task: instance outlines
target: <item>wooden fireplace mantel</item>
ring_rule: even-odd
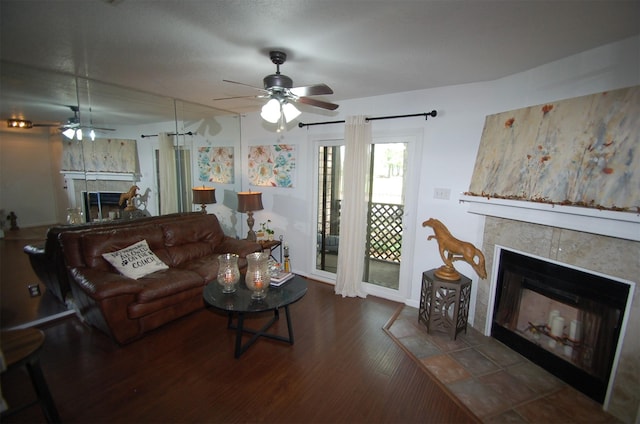
[[[478,196],[461,195],[460,202],[469,204],[469,213],[509,219],[585,232],[636,241],[640,241],[640,213],[611,211],[589,208],[535,202],[482,197]]]

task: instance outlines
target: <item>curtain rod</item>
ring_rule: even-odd
[[[182,136],[187,135],[192,136],[198,134],[195,132],[188,131],[190,132],[182,133],[168,133],[167,135],[172,136],[179,135],[177,136]],[[146,135],[142,134],[141,137],[144,138],[151,137],[155,137],[159,135],[157,134],[152,134]]]
[[[380,120],[401,118],[421,116],[424,116],[426,121],[428,118],[428,116],[435,117],[437,116],[437,111],[433,109],[433,111],[425,113],[414,114],[404,115],[399,115],[379,117],[373,117],[364,119],[367,121]],[[298,127],[302,128],[308,126],[321,125],[341,123],[345,123],[345,120],[340,120],[336,121],[330,121],[311,123],[305,123],[299,122]]]

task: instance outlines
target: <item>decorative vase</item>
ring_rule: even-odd
[[[219,263],[217,278],[218,283],[223,287],[223,293],[234,293],[237,288],[237,284],[239,280],[240,276],[238,265],[238,255],[229,253],[219,255],[218,259]]]
[[[79,208],[68,208],[67,211],[67,223],[70,224],[79,224],[83,223],[83,214],[82,209],[78,207]]]
[[[258,252],[256,253],[252,253],[246,256],[248,263],[247,274],[246,272],[245,280],[246,286],[253,292],[251,298],[254,299],[262,299],[266,296],[270,282],[269,262],[270,254],[265,252]]]

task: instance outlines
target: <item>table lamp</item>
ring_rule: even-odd
[[[241,192],[237,193],[238,201],[238,212],[247,213],[248,216],[247,223],[249,230],[247,236],[247,240],[254,241],[258,240],[253,230],[254,220],[253,215],[253,211],[262,210],[263,208],[261,197],[261,192],[250,192]]]
[[[202,186],[203,187],[196,187],[192,188],[193,197],[192,204],[201,204],[201,212],[206,214],[206,204],[212,204],[216,203],[215,188]]]

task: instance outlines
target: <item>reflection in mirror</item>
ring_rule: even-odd
[[[237,237],[239,233],[236,205],[236,194],[240,185],[240,161],[238,156],[240,149],[240,118],[236,115],[221,115],[219,111],[206,106],[180,101],[176,101],[177,132],[183,134],[192,134],[183,136],[183,141],[181,145],[190,160],[185,162],[185,169],[190,170],[192,187],[211,187],[216,189],[216,204],[210,206],[206,209],[217,216],[223,229],[228,236]],[[192,205],[188,210],[200,210],[200,205]]]
[[[59,171],[62,155],[61,125],[65,124],[73,114],[70,107],[77,107],[78,101],[75,77],[22,66],[13,63],[1,62],[0,67],[0,83],[2,99],[0,115],[4,121],[0,131],[0,211],[14,211],[18,218],[18,224],[22,227],[45,225],[60,222],[65,222],[68,208],[77,206],[69,203],[66,193],[69,188],[66,181]],[[31,121],[32,127],[27,129],[19,129],[7,128],[6,119],[17,118]],[[84,186],[84,174],[83,161],[77,164],[79,186]],[[6,216],[3,212],[0,216]]]
[[[81,207],[88,221],[111,219],[122,215],[126,204],[120,204],[120,195],[135,187],[134,205],[139,214],[156,215],[177,211],[199,210],[199,205],[191,204],[191,187],[203,185],[216,188],[217,204],[208,207],[208,212],[217,214],[226,233],[233,236],[237,235],[234,201],[240,182],[239,155],[240,147],[240,121],[238,116],[217,109],[81,78],[2,63],[2,119],[17,117],[52,125],[23,130],[3,128],[2,133],[0,209],[16,210],[23,227],[61,223],[66,222],[67,208]],[[165,140],[173,158],[175,174],[165,174],[166,167],[160,161],[161,140]],[[73,120],[75,129],[82,129],[82,140],[67,138],[61,134]],[[173,207],[162,202],[175,193]],[[77,109],[77,117],[71,107]]]

